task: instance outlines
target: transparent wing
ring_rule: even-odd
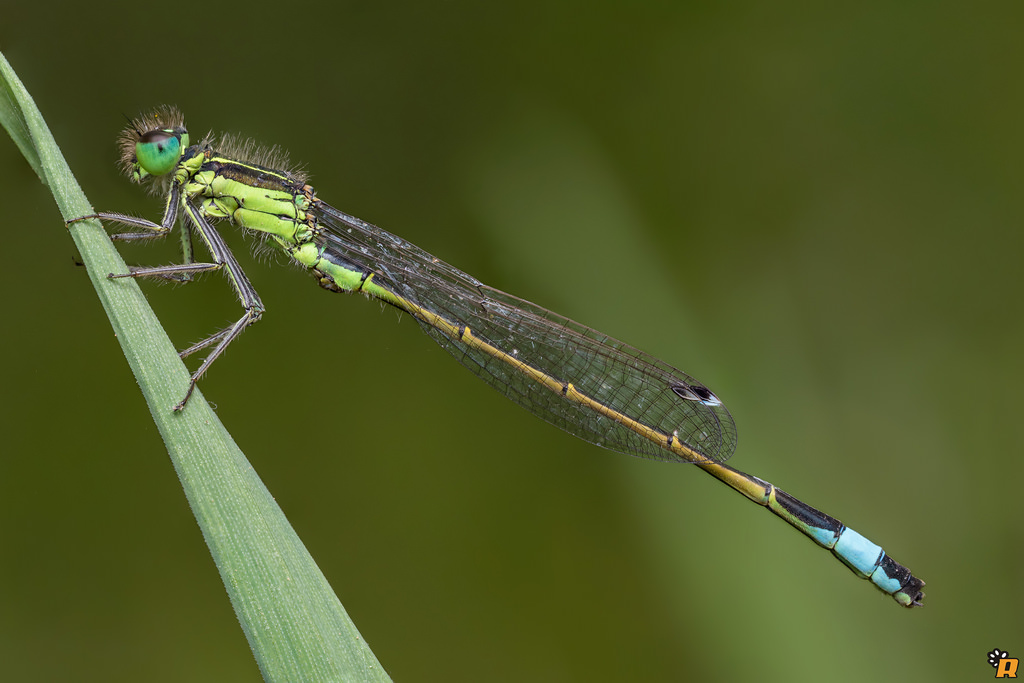
[[[507,361],[467,344],[418,317],[423,330],[466,367],[498,391],[541,418],[593,444],[632,455],[667,461],[684,460],[664,446],[672,435],[703,456],[722,463],[735,451],[737,436],[733,418],[713,393],[687,374],[624,343],[529,302],[487,286],[405,240],[318,201],[313,210],[319,220],[324,249],[361,271],[375,273],[372,282],[460,327],[467,326],[475,337],[565,385],[571,383],[577,391],[661,434],[657,440],[643,436],[617,421],[530,378]]]

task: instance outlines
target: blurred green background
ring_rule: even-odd
[[[905,611],[779,520],[694,469],[632,459],[579,442],[514,406],[460,367],[406,319],[363,299],[325,293],[303,272],[254,257],[242,236],[226,231],[269,311],[210,372],[202,389],[281,505],[385,667],[399,681],[972,680],[992,677],[985,655],[993,647],[1024,654],[1021,503],[1024,322],[1020,314],[1024,142],[1020,3],[870,2],[851,7],[774,3],[236,3],[201,6],[42,1],[4,7],[0,46],[34,97],[95,207],[157,217],[160,203],[117,175],[114,143],[124,118],[163,102],[183,108],[192,132],[239,131],[290,150],[328,203],[389,229],[481,279],[636,345],[701,379],[725,400],[740,427],[740,446],[731,464],[775,483],[871,537],[928,582],[925,609]],[[7,681],[252,681],[260,676],[149,414],[46,189],[5,136],[0,142],[0,179],[5,190],[0,457],[2,532],[0,656]],[[184,287],[144,285],[171,338],[183,347],[238,316],[237,303],[221,277]],[[170,243],[122,248],[129,263],[166,263],[177,257]]]

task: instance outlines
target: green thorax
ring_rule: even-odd
[[[306,211],[316,202],[313,188],[291,173],[277,170],[219,155],[208,148],[193,146],[184,152],[175,171],[173,182],[181,187],[183,199],[191,199],[206,217],[214,220],[227,219],[240,227],[272,237],[281,247],[290,252],[297,247],[310,241],[315,233],[315,218]]]

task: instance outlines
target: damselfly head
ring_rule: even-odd
[[[135,182],[139,183],[151,176],[162,176],[171,172],[176,166],[184,151],[189,145],[189,138],[181,112],[172,106],[162,106],[149,113],[130,121],[119,137],[120,161],[123,171]]]

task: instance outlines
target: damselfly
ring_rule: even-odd
[[[837,556],[849,568],[906,607],[921,606],[923,582],[870,541],[840,522],[761,480],[723,464],[735,451],[737,436],[732,417],[715,394],[690,376],[628,345],[526,301],[487,286],[401,238],[323,203],[299,172],[284,170],[283,154],[229,138],[191,143],[181,113],[167,106],[130,123],[120,138],[122,168],[136,183],[155,182],[166,197],[161,223],[117,213],[101,213],[74,219],[100,218],[138,230],[111,236],[121,241],[166,237],[180,218],[184,264],[136,269],[109,277],[154,277],[186,281],[197,273],[219,270],[227,274],[245,311],[237,322],[181,352],[182,358],[207,347],[214,347],[193,375],[177,410],[183,410],[199,379],[232,341],[264,314],[263,303],[214,225],[223,219],[272,244],[313,274],[321,287],[334,292],[362,293],[409,313],[437,343],[492,387],[541,418],[595,445],[650,459],[694,464],[750,499],[767,508]],[[197,235],[212,257],[209,262],[193,261],[192,236]]]

